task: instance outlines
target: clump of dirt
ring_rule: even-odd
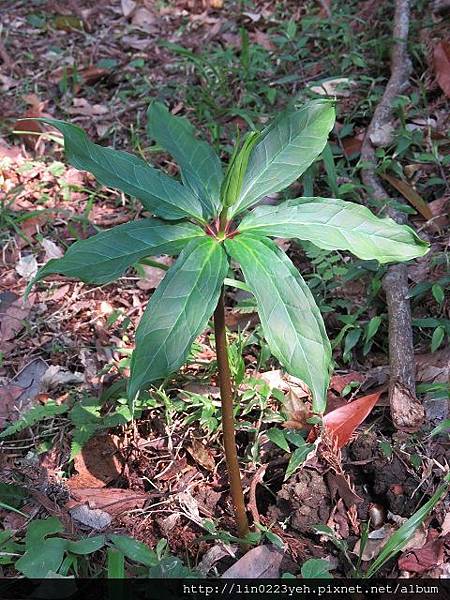
[[[360,436],[350,445],[350,456],[355,461],[362,461],[366,463],[361,471],[361,465],[358,465],[358,479],[363,478],[371,497],[393,513],[402,516],[409,516],[417,509],[417,497],[413,493],[419,482],[418,478],[409,470],[406,464],[395,455],[388,457],[384,456],[380,451],[377,437],[374,432],[370,432]]]
[[[268,515],[272,520],[281,521],[289,518],[291,527],[301,533],[311,533],[311,527],[318,523],[326,523],[330,514],[331,500],[328,488],[321,474],[311,469],[304,468],[286,483],[281,488],[277,494],[276,505],[269,508]]]

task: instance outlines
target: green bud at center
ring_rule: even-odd
[[[236,147],[229,163],[221,188],[221,196],[223,207],[231,207],[238,199],[240,194],[245,173],[246,172],[251,152],[254,146],[260,137],[260,132],[250,132],[247,136],[241,148]]]

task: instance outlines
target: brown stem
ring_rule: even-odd
[[[240,473],[235,438],[235,428],[233,412],[233,395],[231,383],[231,375],[229,366],[226,335],[225,320],[224,293],[223,288],[214,314],[215,337],[219,379],[222,407],[222,423],[224,448],[230,483],[231,496],[234,507],[237,525],[240,538],[245,538],[249,531],[248,519],[246,514],[243,491]]]

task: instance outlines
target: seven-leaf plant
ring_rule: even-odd
[[[163,254],[179,255],[150,299],[136,332],[136,343],[132,358],[128,392],[131,400],[142,389],[178,370],[187,359],[193,341],[205,329],[212,314],[214,318],[219,377],[222,398],[224,443],[239,531],[243,538],[248,530],[234,437],[233,404],[225,330],[223,285],[233,259],[242,270],[246,283],[255,296],[264,334],[273,354],[289,373],[302,379],[310,389],[315,413],[324,413],[330,370],[331,350],[321,314],[307,285],[288,257],[269,237],[305,239],[324,249],[348,250],[362,259],[376,259],[382,263],[407,260],[424,255],[429,248],[409,226],[395,224],[390,218],[378,218],[363,206],[337,199],[319,198],[300,198],[247,211],[265,196],[283,190],[297,179],[321,155],[335,119],[333,102],[315,99],[299,109],[292,105],[260,133],[252,132],[234,152],[224,174],[219,156],[207,143],[196,138],[192,125],[183,118],[173,116],[161,103],[153,102],[148,111],[148,135],[174,157],[181,170],[181,183],[152,167],[142,159],[124,152],[96,145],[75,125],[51,119],[41,119],[63,133],[66,157],[72,166],[90,172],[103,184],[138,198],[151,216],[119,226],[73,244],[63,258],[51,260],[39,271],[34,281],[53,273],[74,277],[88,283],[103,284],[116,280],[129,268],[145,258]]]

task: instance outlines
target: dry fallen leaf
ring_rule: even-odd
[[[53,389],[59,386],[63,386],[71,384],[79,384],[84,382],[84,377],[82,373],[78,372],[72,372],[58,365],[50,365],[42,377],[42,385],[48,390]]]
[[[352,371],[343,375],[333,375],[331,378],[329,387],[333,390],[339,394],[341,394],[347,385],[354,382],[363,383],[367,377],[365,375],[356,371]]]
[[[9,346],[7,342],[13,339],[21,330],[24,326],[24,320],[27,318],[36,298],[36,294],[30,294],[26,302],[14,294],[12,294],[8,301],[0,300],[0,351],[5,351]]]
[[[444,559],[444,546],[445,542],[443,538],[433,539],[433,535],[428,535],[430,539],[426,544],[421,547],[411,549],[403,553],[398,562],[399,570],[418,573],[423,573],[442,564]],[[431,534],[433,530],[429,530]]]
[[[136,286],[143,290],[149,290],[157,288],[162,280],[166,274],[166,271],[157,267],[154,267],[146,265],[142,265],[145,274],[144,278],[139,280]],[[173,257],[167,256],[159,256],[157,261],[165,265],[170,267],[174,261]]]
[[[434,69],[436,74],[436,79],[440,87],[446,96],[450,98],[450,42],[442,40],[434,47],[433,56]]]
[[[113,436],[108,435],[99,435],[92,438],[85,444],[81,452],[74,459],[74,466],[77,474],[71,477],[67,482],[67,486],[72,490],[79,488],[101,488],[119,477],[122,470],[122,464],[117,452],[118,448]]]
[[[381,551],[383,547],[388,541],[396,529],[391,525],[387,524],[382,527],[369,533],[367,542],[361,555],[362,561],[369,561],[376,557]],[[359,556],[360,552],[360,540],[358,540],[354,546],[353,553]]]
[[[57,244],[51,240],[43,237],[41,243],[44,248],[45,252],[45,263],[52,259],[57,259],[63,257],[63,252],[61,248]]]
[[[8,145],[1,137],[0,139],[0,160],[6,158],[13,162],[17,162],[22,158],[22,154],[20,148]]]
[[[284,554],[274,546],[270,545],[263,545],[252,549],[248,552],[228,569],[225,572],[221,578],[230,578],[237,579],[246,578],[259,579],[278,578],[280,575],[280,565]]]
[[[438,229],[442,229],[448,226],[450,219],[450,196],[445,195],[435,200],[431,201],[428,205],[431,211],[433,218],[431,222],[431,226]]]
[[[0,387],[0,427],[4,426],[6,421],[11,421],[16,420],[36,403],[35,399],[38,397],[42,390],[42,376],[48,366],[46,362],[40,358],[36,358],[23,367],[7,385]]]
[[[0,386],[0,428],[4,428],[6,424],[10,421],[16,420],[18,416],[17,410],[15,410],[16,403],[24,391],[24,388],[11,384]]]
[[[426,220],[430,220],[433,216],[432,212],[428,204],[408,182],[396,178],[387,174],[381,174],[381,177],[384,179],[407,199],[411,204]]]
[[[128,17],[132,14],[135,9],[137,5],[137,3],[133,0],[121,0],[121,7],[123,15],[127,18]]]
[[[216,466],[213,453],[204,445],[203,445],[201,441],[196,438],[191,438],[191,445],[187,446],[186,448],[196,462],[209,471],[213,472]]]
[[[99,509],[90,509],[87,505],[79,504],[70,509],[69,508],[69,513],[74,520],[95,530],[101,530],[109,526],[112,521],[111,515]]]
[[[38,269],[38,265],[35,256],[31,254],[22,256],[21,256],[15,267],[17,273],[22,277],[28,281],[32,280],[35,276]]]
[[[155,28],[157,20],[154,14],[144,7],[139,7],[133,14],[131,21],[132,25],[137,28],[150,34]]]
[[[351,96],[351,89],[355,87],[358,84],[356,82],[348,78],[343,78],[339,78],[329,79],[315,84],[310,86],[310,90],[315,93],[321,95],[343,97],[347,97]]]
[[[257,29],[256,31],[250,34],[251,41],[261,46],[269,51],[274,51],[276,48],[275,44],[272,41],[270,37],[267,33]]]
[[[71,499],[66,504],[66,508],[68,508],[72,514],[73,509],[81,505],[87,504],[90,509],[105,511],[109,516],[114,517],[126,511],[143,507],[148,498],[147,494],[136,492],[130,489],[104,488],[78,488],[71,491]]]
[[[34,94],[27,94],[23,98],[29,107],[26,111],[22,118],[30,119],[26,121],[17,121],[14,126],[14,130],[18,132],[31,132],[38,134],[43,131],[42,125],[37,121],[32,118],[36,118],[48,116],[44,111],[47,102],[43,102]],[[35,150],[40,137],[36,135],[28,135],[24,133],[23,138],[27,146]]]
[[[85,99],[81,98],[73,98],[73,106],[68,108],[67,112],[74,115],[93,116],[98,116],[107,114],[110,112],[109,108],[103,105],[97,104],[92,104]]]
[[[344,153],[346,157],[351,157],[356,154],[360,153],[360,152],[365,135],[365,132],[361,132],[352,137],[347,137],[342,139],[341,141]]]

